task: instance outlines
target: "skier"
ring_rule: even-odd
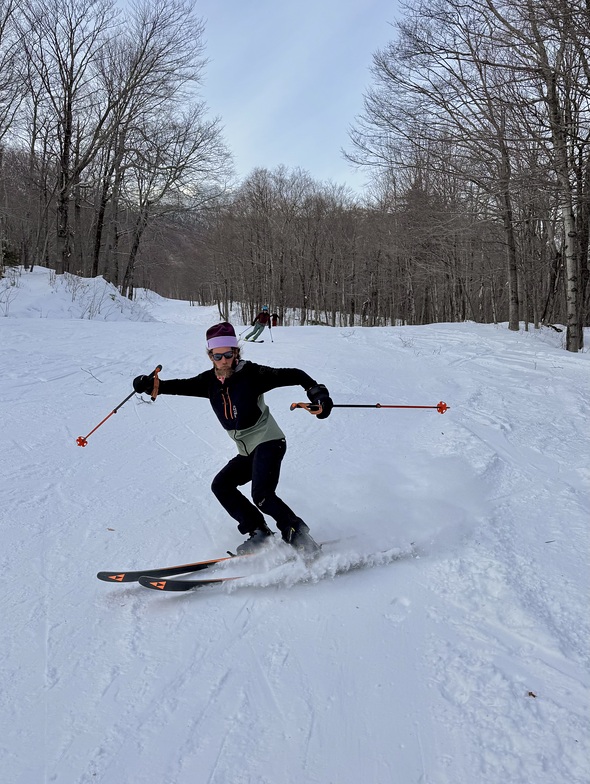
[[[270,317],[271,319],[271,325],[272,327],[276,327],[278,325],[279,315],[275,312],[273,313],[272,313]]]
[[[255,318],[252,323],[253,329],[244,339],[248,341],[254,341],[258,338],[270,321],[269,310],[268,306],[264,305],[260,313]]]
[[[236,444],[239,453],[213,478],[211,489],[228,514],[238,522],[238,530],[249,538],[237,547],[238,554],[251,552],[268,541],[273,534],[266,523],[263,513],[275,519],[283,540],[306,554],[316,553],[320,548],[309,534],[309,527],[276,494],[282,460],[286,451],[285,435],[272,416],[264,400],[264,393],[276,388],[300,384],[305,389],[309,400],[319,406],[316,416],[321,420],[329,416],[333,403],[326,387],[318,383],[302,370],[294,368],[272,368],[241,359],[238,342],[233,326],[226,321],[213,326],[206,332],[207,352],[214,367],[192,378],[155,381],[154,374],[137,376],[132,383],[137,393],[182,395],[208,398],[221,424]],[[250,481],[253,504],[237,489]]]

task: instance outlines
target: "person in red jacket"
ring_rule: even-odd
[[[252,323],[253,329],[244,339],[248,341],[256,341],[267,325],[270,327],[270,318],[268,306],[263,306],[262,311],[257,315]]]
[[[238,530],[249,538],[236,549],[239,554],[250,552],[269,540],[273,533],[265,522],[264,514],[274,518],[283,540],[306,554],[315,554],[320,548],[310,535],[308,526],[276,493],[282,461],[286,451],[285,435],[271,414],[264,400],[264,393],[280,387],[300,385],[305,389],[308,399],[319,408],[314,412],[319,420],[328,417],[333,406],[328,390],[302,370],[295,368],[272,368],[241,359],[237,338],[231,324],[224,322],[210,328],[206,334],[208,355],[212,363],[212,368],[192,378],[158,381],[157,394],[179,395],[208,398],[216,416],[237,447],[238,453],[213,479],[211,489],[223,507],[238,524]],[[136,392],[153,394],[154,374],[134,378],[133,385]],[[251,502],[238,488],[251,481]]]

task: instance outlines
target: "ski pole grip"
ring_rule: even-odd
[[[155,402],[158,394],[159,388],[159,373],[162,369],[162,365],[158,365],[154,370],[152,374],[154,381],[151,397],[152,402]]]
[[[296,409],[301,408],[307,411],[312,414],[316,414],[321,412],[321,405],[311,403],[303,402],[297,403],[292,403],[290,407],[291,411]]]

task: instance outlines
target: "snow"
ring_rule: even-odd
[[[530,784],[587,784],[590,779],[588,577],[590,354],[563,351],[563,335],[550,330],[511,333],[505,325],[451,324],[396,328],[276,327],[261,345],[245,345],[245,357],[268,365],[301,367],[329,388],[336,403],[450,405],[444,416],[433,410],[337,409],[324,422],[288,405],[306,397],[299,387],[272,391],[265,397],[289,440],[278,493],[308,522],[317,540],[336,540],[313,565],[285,561],[281,543],[265,555],[221,569],[224,575],[246,574],[244,582],[179,594],[159,594],[133,584],[110,585],[95,579],[97,570],[154,567],[223,555],[242,539],[209,490],[213,476],[235,452],[205,400],[134,396],[79,447],[75,438],[86,435],[130,393],[133,376],[163,364],[162,378],[187,377],[208,368],[203,331],[218,320],[217,311],[147,293],[131,306],[101,279],[81,280],[38,269],[0,281],[3,445],[0,468],[2,611],[0,756],[3,780],[12,784],[162,783],[167,784]]]

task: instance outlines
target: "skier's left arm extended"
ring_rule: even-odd
[[[275,368],[258,365],[257,370],[257,379],[261,394],[275,388],[296,385],[301,385],[306,392],[310,402],[321,407],[321,412],[317,415],[319,419],[328,417],[334,405],[326,386],[318,383],[310,376],[302,370],[295,368]]]

